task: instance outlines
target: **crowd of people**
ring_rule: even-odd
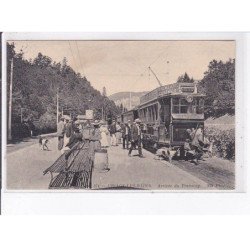
[[[139,157],[143,157],[141,143],[142,145],[142,127],[140,119],[137,119],[133,122],[129,121],[124,123],[114,120],[109,126],[106,121],[100,121],[96,120],[93,122],[88,121],[80,122],[76,118],[72,119],[66,116],[61,118],[57,127],[58,144],[58,148],[63,154],[66,150],[70,150],[75,143],[80,140],[88,140],[95,144],[95,149],[107,148],[110,147],[115,147],[121,144],[123,149],[128,150],[128,156],[131,156],[132,150],[138,149]]]
[[[131,156],[133,150],[138,150],[138,157],[144,157],[142,153],[142,139],[143,125],[139,119],[135,119],[133,122],[129,120],[123,123],[115,120],[114,119],[109,126],[106,121],[100,121],[96,120],[91,123],[90,121],[80,122],[76,119],[70,119],[70,117],[62,117],[58,125],[58,149],[63,153],[68,150],[70,150],[77,141],[82,140],[88,140],[93,144],[96,151],[103,148],[116,147],[121,144],[124,150],[128,150],[128,156]],[[186,140],[183,147],[185,159],[193,161],[196,165],[202,158],[205,150],[209,151],[210,142],[204,137],[202,127],[198,127],[195,129],[186,129]],[[172,157],[171,152],[171,148],[162,148],[157,151],[157,155],[161,157],[166,158],[171,161]]]
[[[110,141],[110,146],[118,146],[118,144],[122,144],[122,148],[125,149],[129,150],[128,155],[131,156],[132,150],[137,149],[139,153],[139,157],[143,157],[142,152],[141,146],[142,132],[142,128],[140,119],[136,119],[133,123],[129,119],[128,121],[123,123],[113,120],[112,124],[109,126],[108,130],[110,134],[111,142]]]

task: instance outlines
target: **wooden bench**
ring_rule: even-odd
[[[78,188],[91,189],[91,182],[93,165],[94,157],[94,148],[89,141],[80,141],[75,144],[71,149],[63,154],[48,168],[43,172],[44,175],[50,172],[51,180],[49,184],[49,189],[61,189]]]

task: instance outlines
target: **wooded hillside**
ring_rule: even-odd
[[[67,63],[67,59],[65,57],[62,62],[54,62],[47,56],[39,53],[34,60],[25,60],[22,52],[16,53],[14,44],[7,44],[7,57],[8,65],[7,69],[8,95],[8,101],[9,99],[10,67],[12,57],[14,62],[13,79],[13,91],[12,124],[14,137],[20,137],[25,131],[30,129],[26,127],[33,126],[34,122],[39,133],[55,131],[56,127],[56,97],[58,91],[59,97],[59,110],[64,109],[64,113],[71,112],[72,116],[79,114],[84,114],[86,109],[94,109],[95,119],[101,119],[102,107],[110,118],[111,117],[120,114],[120,109],[114,103],[91,86],[90,82],[84,77],[74,71]],[[21,114],[23,123],[21,125]]]

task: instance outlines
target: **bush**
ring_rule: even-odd
[[[27,124],[21,123],[23,124],[19,123],[13,123],[12,126],[12,138],[13,140],[17,140],[25,138],[30,136],[30,130]]]
[[[40,132],[41,133],[46,133],[55,132],[57,127],[56,116],[56,115],[47,112],[41,116],[38,123],[37,128]]]
[[[212,142],[213,142],[213,151],[216,156],[231,160],[235,160],[235,129],[223,130],[219,129],[215,127],[206,127],[204,133],[207,138]]]

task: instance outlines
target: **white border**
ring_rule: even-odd
[[[19,191],[11,192],[6,190],[6,164],[3,165],[2,172],[3,179],[2,184],[2,209],[3,213],[64,213],[67,211],[70,213],[132,213],[145,213],[161,213],[162,207],[155,206],[160,202],[165,206],[166,201],[171,202],[167,208],[166,212],[175,213],[185,213],[183,208],[193,207],[194,203],[189,202],[193,200],[201,202],[201,206],[211,207],[211,203],[205,202],[211,199],[219,200],[226,199],[226,197],[231,196],[238,199],[241,194],[234,193],[246,191],[246,170],[244,167],[243,121],[244,91],[242,87],[244,82],[244,61],[246,61],[245,50],[246,52],[246,36],[242,33],[4,33],[2,38],[3,60],[2,117],[6,117],[6,71],[6,41],[9,40],[236,40],[236,132],[236,190],[227,192],[221,191],[214,193],[207,193],[203,191],[197,191],[179,190],[177,194],[168,190],[155,193],[151,191],[141,192],[101,191],[70,192],[60,191],[50,191],[46,190],[40,191]],[[6,123],[2,120],[2,162],[6,162]],[[89,205],[82,207],[72,207],[72,204],[83,202]],[[198,211],[194,208],[187,213],[204,212],[204,208]],[[182,207],[175,207],[176,201],[181,203]],[[105,202],[100,206],[99,202],[104,198]],[[111,207],[104,205],[110,201]],[[65,203],[65,195],[67,195],[66,204]],[[46,202],[41,204],[43,198]],[[119,201],[118,206],[113,205]],[[133,206],[130,200],[134,200]],[[140,210],[136,211],[139,206]],[[54,206],[50,206],[55,202]]]

